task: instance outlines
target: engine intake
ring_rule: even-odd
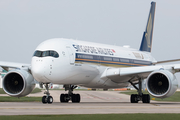
[[[175,76],[170,72],[166,70],[159,70],[161,71],[157,71],[153,72],[148,76],[146,84],[147,85],[147,89],[150,94],[155,97],[164,98],[168,97],[174,94],[178,87],[178,83]]]
[[[169,87],[169,82],[167,77],[163,74],[159,73],[155,73],[154,75],[150,76],[148,83],[149,87],[149,88],[151,91],[152,92],[155,94],[159,95],[163,94],[167,92]]]
[[[21,97],[25,96],[31,92],[34,88],[35,87],[35,83],[34,79],[31,74],[24,70],[13,70],[9,72],[4,76],[3,81],[3,88],[6,93],[11,96],[17,97]]]

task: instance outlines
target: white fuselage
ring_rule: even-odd
[[[96,43],[60,38],[52,39],[46,41],[42,43],[37,47],[35,52],[37,52],[32,58],[31,67],[31,71],[34,78],[38,81],[43,83],[66,84],[80,85],[82,86],[94,88],[116,88],[125,87],[129,85],[129,83],[123,82],[121,84],[121,80],[115,82],[108,79],[101,79],[101,76],[105,69],[115,67],[122,67],[145,66],[149,66],[156,62],[149,52],[144,52],[133,49],[110,45]]]

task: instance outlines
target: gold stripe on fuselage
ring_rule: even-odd
[[[140,64],[126,63],[118,62],[106,61],[94,60],[88,59],[84,59],[76,58],[76,63],[84,63],[89,62],[87,63],[92,62],[98,62],[96,63],[92,63],[95,64],[99,64],[105,66],[110,66],[115,67],[113,66],[119,67],[117,66],[121,67],[120,66],[124,67],[127,66],[125,67],[138,66],[148,66],[146,65]]]

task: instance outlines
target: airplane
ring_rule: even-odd
[[[137,90],[138,94],[132,94],[130,98],[130,103],[138,103],[140,100],[144,103],[150,103],[150,95],[159,98],[164,98],[169,97],[174,94],[178,87],[178,82],[174,74],[177,72],[180,72],[180,64],[166,65],[158,65],[156,64],[177,61],[180,59],[173,60],[161,61],[157,62],[151,54],[152,43],[154,23],[156,2],[151,2],[151,5],[146,27],[143,35],[141,44],[139,50],[130,48],[103,44],[83,41],[70,39],[60,38],[56,38],[47,40],[38,45],[32,57],[31,64],[27,64],[8,62],[0,62],[0,66],[9,72],[4,76],[2,84],[3,86],[3,90],[9,95],[15,97],[22,97],[28,95],[34,89],[35,85],[35,81],[36,79],[41,87],[45,86],[46,89],[45,94],[42,98],[42,103],[46,104],[46,103],[50,104],[53,103],[53,98],[50,94],[49,87],[51,83],[64,85],[65,91],[68,91],[67,94],[60,94],[60,102],[65,103],[72,101],[72,103],[79,103],[81,100],[80,94],[74,94],[73,91],[77,86],[81,86],[96,89],[101,89],[122,88],[127,87],[131,85]],[[143,94],[142,89],[142,83],[146,78],[146,84],[147,90],[150,94]],[[138,84],[139,87],[135,86]]]

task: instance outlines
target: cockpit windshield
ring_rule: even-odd
[[[59,54],[55,51],[50,50],[46,51],[42,51],[36,50],[38,51],[35,51],[33,56],[40,57],[46,57],[50,56],[56,58],[60,57],[59,56]]]

